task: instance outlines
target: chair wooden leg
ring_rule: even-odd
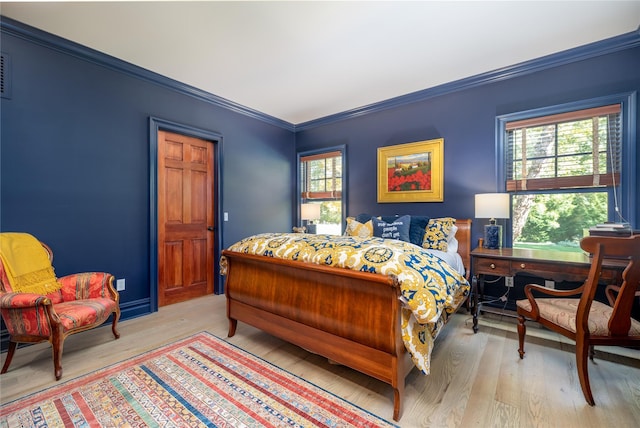
[[[524,316],[520,315],[519,314],[518,321],[518,325],[517,327],[518,331],[519,347],[518,351],[520,356],[520,359],[523,359],[525,353],[524,348],[524,343],[526,331],[525,321],[526,321]]]
[[[61,331],[61,326],[52,330],[51,340],[53,359],[55,379],[59,381],[62,376],[62,367],[61,362],[63,347],[64,337]]]
[[[590,385],[588,371],[588,357],[590,346],[579,340],[576,343],[576,365],[581,386],[585,399],[589,405],[593,406],[595,403],[591,390]]]
[[[10,364],[14,355],[15,351],[17,347],[17,342],[10,341],[9,344],[5,362],[1,371],[0,374],[3,374],[7,372]]]
[[[113,317],[112,326],[112,331],[115,338],[116,339],[120,338],[120,334],[117,330],[117,325],[119,318],[120,314],[119,310],[118,312],[114,313]]]
[[[594,361],[595,353],[595,348],[592,344],[589,348],[589,359],[592,361]]]

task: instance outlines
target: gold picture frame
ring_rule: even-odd
[[[419,202],[440,202],[444,201],[443,184],[443,151],[444,139],[441,138],[378,148],[378,203]]]

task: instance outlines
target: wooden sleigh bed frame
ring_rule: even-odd
[[[237,322],[241,321],[309,351],[373,377],[391,385],[394,391],[394,404],[393,419],[398,421],[401,415],[405,378],[414,366],[402,340],[401,323],[400,284],[396,278],[370,273],[268,257],[252,255],[223,250],[227,265],[225,288],[230,338],[235,334]],[[458,252],[461,256],[469,279],[470,259],[471,219],[456,220],[458,245]]]

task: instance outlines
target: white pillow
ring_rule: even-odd
[[[455,238],[455,235],[458,229],[458,227],[454,225],[451,230],[447,238],[447,252],[451,253],[457,253],[459,244],[457,238]]]

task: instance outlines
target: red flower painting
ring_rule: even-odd
[[[401,191],[424,190],[431,190],[431,170],[424,172],[421,168],[408,174],[403,174],[397,171],[393,168],[388,168],[388,191]]]

